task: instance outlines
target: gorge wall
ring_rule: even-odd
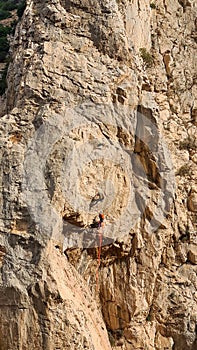
[[[7,78],[8,87],[1,99],[1,151],[0,282],[0,350],[64,349],[195,350],[197,346],[197,239],[196,233],[197,191],[196,176],[197,172],[196,135],[197,120],[196,79],[197,7],[194,0],[141,0],[50,0],[27,0],[26,8],[10,43],[10,60]],[[92,223],[102,210],[105,215],[105,226],[102,230],[101,260],[98,267],[100,235]]]

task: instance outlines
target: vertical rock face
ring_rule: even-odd
[[[16,236],[11,236],[9,241],[11,253],[7,252],[7,256],[3,265],[2,274],[4,278],[1,288],[1,296],[0,300],[1,306],[0,345],[2,350],[7,349],[92,349],[98,348],[111,349],[101,316],[97,309],[96,302],[92,298],[88,292],[79,276],[60,253],[53,245],[49,244],[42,251],[42,257],[36,254],[36,244],[32,241],[30,246],[30,240]],[[10,263],[10,272],[8,265],[8,259],[12,260]]]
[[[11,46],[12,59],[8,70],[8,88],[1,107],[1,155],[0,278],[0,346],[1,350],[16,349],[154,349],[194,350],[197,346],[197,313],[196,182],[196,57],[196,20],[197,10],[195,1],[128,1],[64,0],[42,1],[29,0],[21,21],[18,25]],[[99,231],[94,220],[102,210],[105,215],[105,226]]]

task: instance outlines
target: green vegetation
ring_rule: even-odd
[[[4,37],[11,33],[11,27],[5,26],[4,27],[1,23],[0,25],[0,37]]]
[[[108,330],[108,336],[110,343],[112,347],[115,346],[116,341],[115,340],[114,336],[113,336],[111,331]]]
[[[24,0],[0,0],[0,63],[5,63],[5,67],[3,71],[1,72],[0,73],[1,74],[0,79],[0,96],[4,93],[7,86],[6,79],[8,67],[9,55],[9,46],[8,35],[14,33],[17,22],[16,20],[12,21],[11,19],[9,26],[6,26],[1,23],[1,20],[12,17],[12,15],[11,11],[16,10],[17,12],[18,18],[21,18],[23,14],[24,10],[26,6],[26,1]]]
[[[173,293],[172,291],[168,298],[170,299],[174,299],[175,295],[175,294],[174,290]]]
[[[116,345],[116,341],[117,341],[123,337],[123,329],[118,329],[114,330],[108,330],[108,335],[110,343],[112,347]]]
[[[7,55],[9,50],[9,43],[7,39],[7,35],[11,33],[12,28],[11,27],[3,26],[1,23],[0,25],[0,63],[4,63],[6,60]]]
[[[22,2],[21,0],[17,8],[17,14],[19,18],[21,18],[24,12],[26,5],[26,1],[23,0]]]
[[[24,0],[0,0],[0,20],[2,20],[8,18],[12,16],[11,11],[16,10],[17,10],[17,14],[19,18],[22,16],[26,5],[26,1]]]
[[[186,236],[183,236],[179,239],[184,243],[185,243],[189,241],[189,238],[185,235]]]
[[[9,43],[8,42],[7,37],[3,36],[1,37],[0,38],[0,50],[3,51],[8,51],[9,47]]]
[[[184,232],[179,232],[181,233],[180,240],[184,243],[188,242],[189,244],[190,240],[190,233],[189,226],[187,225]],[[181,231],[180,229],[179,231]]]
[[[142,58],[146,66],[147,67],[151,67],[153,64],[153,58],[151,54],[145,49],[147,48],[140,48],[139,50]]]
[[[2,75],[0,79],[0,95],[4,95],[3,94],[5,91],[7,87],[7,82],[6,78],[7,76],[7,72],[9,64],[7,63],[5,68],[4,69],[2,73]]]
[[[146,318],[146,321],[151,321],[151,315],[149,313]]]
[[[11,11],[17,8],[17,3],[19,2],[12,0],[6,0],[8,1],[3,0],[5,1],[0,1],[0,7],[2,10]]]
[[[153,9],[156,9],[156,4],[154,3],[150,3],[150,7]]]
[[[193,150],[195,151],[197,147],[197,141],[195,136],[193,135],[194,136],[189,136],[182,141],[180,142],[179,146],[181,150]]]
[[[183,176],[189,176],[190,178],[191,174],[191,169],[188,163],[185,164],[179,168],[177,172],[176,171],[176,175]]]
[[[11,17],[11,13],[8,11],[0,9],[0,20],[1,20]]]

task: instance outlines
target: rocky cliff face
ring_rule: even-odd
[[[42,1],[28,0],[25,12],[17,27],[11,46],[12,59],[8,73],[8,88],[1,100],[1,189],[0,246],[1,279],[0,314],[0,350],[17,349],[110,349],[195,350],[197,345],[197,266],[196,213],[197,209],[196,164],[196,40],[197,7],[194,1],[145,0],[141,1],[117,0],[102,1],[88,0],[64,0]],[[100,211],[105,213],[105,226],[100,230],[92,224]],[[101,257],[98,261],[101,246]]]

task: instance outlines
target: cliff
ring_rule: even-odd
[[[108,0],[104,1],[88,0],[26,0],[26,8],[10,43],[10,60],[7,78],[7,89],[1,99],[1,151],[0,281],[0,350],[74,349],[157,350],[195,350],[197,346],[197,240],[196,231],[197,194],[196,175],[197,171],[196,138],[197,117],[196,80],[197,7],[194,0],[154,0]],[[100,211],[105,214],[105,226],[99,230],[93,224]]]

